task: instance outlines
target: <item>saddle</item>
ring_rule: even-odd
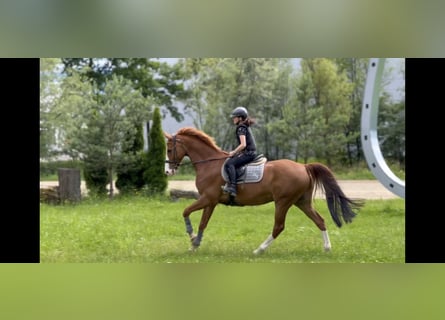
[[[262,154],[258,154],[252,161],[247,164],[236,169],[236,178],[237,176],[236,182],[237,184],[246,183],[255,183],[261,181],[263,177],[265,163],[267,162],[267,158]],[[225,165],[228,159],[224,163],[221,169],[221,174],[224,180],[224,181],[228,182],[228,176],[224,169]]]

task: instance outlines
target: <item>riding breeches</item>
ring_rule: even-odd
[[[232,184],[236,184],[236,169],[250,162],[256,157],[256,153],[252,152],[246,151],[227,160],[225,164],[225,170],[227,173],[229,179],[229,183]]]

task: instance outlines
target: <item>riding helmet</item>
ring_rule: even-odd
[[[243,117],[241,118],[246,119],[248,117],[248,113],[247,109],[241,106],[239,106],[233,110],[231,114],[231,118],[236,117]]]

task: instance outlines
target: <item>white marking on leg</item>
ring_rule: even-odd
[[[254,254],[258,254],[264,252],[270,245],[273,241],[274,239],[272,235],[269,235],[267,239],[255,250],[253,252]]]
[[[322,230],[322,234],[324,242],[324,247],[325,251],[330,251],[331,249],[331,245],[329,237],[327,230],[323,231]]]

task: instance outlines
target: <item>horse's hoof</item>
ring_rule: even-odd
[[[331,252],[331,247],[325,247],[324,250],[326,252]]]
[[[263,250],[265,249],[259,248],[255,250],[254,249],[253,254],[257,255],[260,254],[261,254],[265,251]]]
[[[195,246],[193,246],[189,248],[189,252],[196,252],[197,251],[199,247]]]

